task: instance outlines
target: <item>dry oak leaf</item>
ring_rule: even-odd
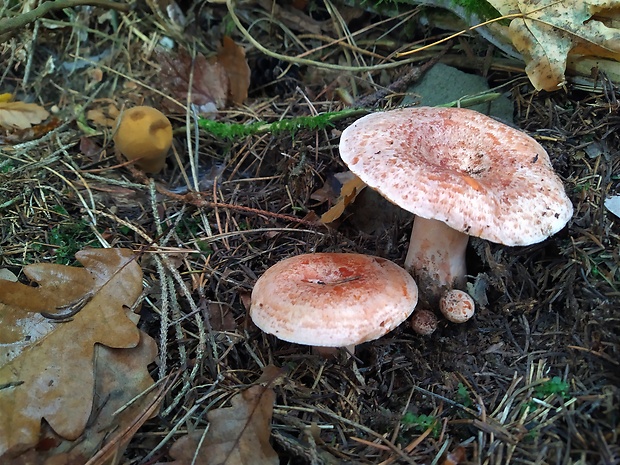
[[[142,292],[142,272],[131,251],[124,249],[90,249],[78,252],[75,257],[85,268],[48,264],[27,265],[22,272],[39,287],[31,287],[18,282],[0,281],[0,459],[6,460],[34,446],[38,442],[42,419],[46,420],[55,433],[72,441],[81,435],[91,412],[95,382],[93,363],[96,343],[113,348],[135,348],[140,340],[140,334],[135,324],[128,316],[128,308],[134,304]],[[62,321],[52,319],[70,313],[72,318]]]
[[[523,56],[526,63],[526,73],[537,90],[553,91],[561,87],[565,82],[565,72],[569,56],[592,56],[610,58],[620,62],[620,29],[613,27],[618,19],[618,0],[489,0],[489,3],[504,15],[515,14],[523,14],[510,22],[509,33],[514,45]]]
[[[135,348],[120,349],[112,348],[97,344],[95,348],[95,378],[94,401],[87,427],[77,440],[69,441],[59,436],[45,423],[35,451],[37,461],[32,461],[30,465],[41,464],[47,465],[48,461],[62,458],[62,464],[84,464],[108,443],[113,449],[107,454],[111,457],[104,461],[96,461],[98,465],[114,465],[122,459],[124,450],[132,436],[124,433],[132,429],[137,417],[144,421],[149,417],[141,417],[142,411],[149,407],[158,393],[150,389],[154,384],[147,367],[157,357],[157,346],[155,340],[141,330],[139,343]],[[132,314],[128,317],[137,323],[138,315]]]
[[[231,401],[232,407],[211,410],[207,415],[210,425],[205,435],[204,430],[196,431],[177,440],[170,450],[170,456],[175,459],[173,465],[189,465],[193,463],[197,465],[279,465],[279,460],[277,454],[270,444],[269,439],[271,430],[270,426],[275,398],[274,390],[259,385],[255,385],[234,396]]]
[[[32,126],[40,123],[49,117],[49,112],[42,107],[36,104],[18,101],[14,102],[4,102],[0,101],[0,126],[9,129],[27,129]]]

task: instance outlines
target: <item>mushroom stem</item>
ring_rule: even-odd
[[[441,221],[423,218],[418,215],[414,221],[409,247],[404,266],[416,279],[419,289],[420,300],[435,308],[442,293],[448,289],[464,287],[466,282],[466,272],[465,253],[469,237],[468,235],[453,229]]]

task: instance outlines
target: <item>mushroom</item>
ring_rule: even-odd
[[[148,173],[158,173],[164,167],[166,156],[172,144],[172,127],[168,118],[157,109],[147,106],[137,106],[123,112],[117,119],[117,129],[113,139],[116,147],[129,161],[135,160],[135,166]]]
[[[354,174],[393,203],[415,214],[415,218],[405,266],[416,278],[420,291],[420,300],[435,307],[440,295],[447,289],[463,287],[466,280],[465,252],[470,235],[511,246],[533,244],[541,241],[563,228],[572,215],[573,208],[560,180],[553,170],[548,154],[540,144],[524,133],[473,110],[458,108],[418,107],[370,114],[358,120],[343,131],[340,143],[340,156]]]
[[[417,309],[413,314],[410,320],[410,324],[413,331],[420,335],[427,336],[432,334],[436,331],[438,324],[438,320],[433,311],[425,309]]]
[[[475,310],[475,304],[473,299],[469,294],[462,290],[456,289],[452,289],[445,292],[440,299],[439,304],[440,311],[448,321],[455,323],[464,323],[473,317]]]
[[[318,253],[295,256],[281,261],[270,268],[257,280],[251,295],[250,315],[254,323],[265,332],[273,335],[282,340],[316,347],[346,347],[353,353],[355,345],[377,339],[394,329],[412,313],[417,303],[418,292],[416,283],[408,272],[389,260],[368,255],[341,253]]]

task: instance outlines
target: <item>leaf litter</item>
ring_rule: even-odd
[[[140,345],[140,341],[150,341],[150,336],[142,335],[136,326],[137,316],[130,310],[142,292],[142,272],[135,260],[135,255],[126,249],[91,249],[78,252],[75,257],[85,268],[81,268],[50,264],[35,264],[26,266],[23,272],[37,287],[10,281],[0,282],[0,379],[3,387],[0,391],[0,456],[6,459],[32,449],[40,440],[41,423],[44,419],[56,435],[68,440],[75,440],[82,435],[92,411],[95,386],[105,382],[109,375],[96,378],[94,364],[100,363],[96,359],[113,360],[113,349],[133,349]],[[152,360],[154,355],[151,350],[146,353],[146,365]],[[148,377],[139,371],[143,388]],[[123,372],[122,363],[117,363],[118,369]],[[109,386],[102,390],[111,392]]]

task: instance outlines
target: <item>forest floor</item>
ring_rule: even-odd
[[[536,92],[518,64],[507,67],[493,47],[474,34],[428,49],[418,63],[382,68],[386,56],[410,42],[431,43],[444,32],[429,27],[417,9],[392,17],[342,6],[270,11],[254,3],[238,6],[238,17],[260,44],[279,55],[307,57],[318,65],[286,62],[257,50],[231,22],[225,5],[184,2],[185,26],[160,7],[124,13],[86,6],[70,17],[58,11],[37,27],[35,40],[30,26],[0,46],[0,89],[52,109],[52,122],[37,133],[0,136],[0,266],[19,274],[23,265],[41,262],[74,264],[73,254],[84,247],[126,247],[139,253],[145,281],[140,327],[158,341],[161,357],[152,370],[154,379],[184,369],[162,402],[161,411],[138,431],[120,463],[140,463],[153,450],[150,460],[165,461],[170,443],[190,429],[205,427],[207,410],[227,405],[231,397],[257,382],[266,366],[282,367],[285,377],[276,385],[271,440],[283,463],[620,464],[620,219],[604,208],[605,199],[620,192],[620,92],[617,85],[605,80],[572,82],[557,92]],[[387,204],[372,207],[369,188],[329,227],[317,221],[335,199],[339,186],[333,174],[348,171],[337,153],[340,134],[355,118],[344,118],[325,128],[260,133],[231,139],[218,138],[197,127],[184,99],[173,106],[156,50],[166,43],[209,56],[227,34],[244,47],[253,78],[245,103],[222,108],[213,116],[219,121],[241,123],[284,119],[346,109],[364,96],[369,110],[399,107],[407,90],[388,87],[409,72],[408,86],[419,77],[410,72],[433,57],[483,78],[513,103],[515,124],[545,146],[575,208],[566,228],[540,244],[511,248],[472,237],[468,250],[469,279],[479,301],[476,316],[463,326],[443,322],[431,337],[418,336],[405,324],[378,340],[358,346],[354,357],[319,358],[307,347],[278,340],[255,327],[248,316],[249,295],[258,277],[270,266],[287,257],[310,252],[354,252],[377,255],[403,264],[413,216]],[[120,165],[112,141],[112,128],[85,116],[88,110],[107,112],[142,104],[160,107],[172,122],[176,139],[164,171],[147,177]],[[201,195],[185,195],[197,180]],[[314,194],[326,185],[337,186],[321,197]],[[354,42],[342,32],[345,26],[356,33]],[[324,63],[359,68],[325,69]]]

